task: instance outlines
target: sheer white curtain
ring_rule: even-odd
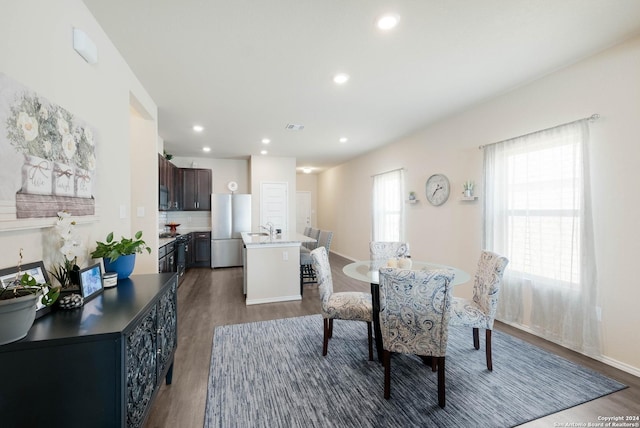
[[[586,119],[485,147],[485,172],[484,233],[485,247],[509,258],[510,263],[504,277],[499,304],[497,318],[503,321],[521,323],[530,304],[530,327],[540,336],[588,355],[600,355],[600,332],[597,311],[597,284],[591,209],[588,152],[589,128]]]
[[[374,241],[404,241],[404,204],[403,200],[404,188],[404,170],[398,169],[373,176],[373,231],[372,236]]]

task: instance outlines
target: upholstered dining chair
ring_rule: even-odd
[[[303,252],[301,247],[300,258],[301,262],[300,269],[300,294],[303,295],[304,285],[305,284],[317,283],[315,272],[313,268],[310,252],[304,251]],[[320,230],[317,243],[318,247],[323,246],[326,250],[329,254],[333,233],[332,231]]]
[[[395,258],[406,257],[410,256],[409,244],[405,242],[389,241],[372,241],[369,243],[370,255],[370,265],[369,270],[376,273],[380,267],[386,267],[389,259]],[[378,358],[382,359],[383,350],[379,338],[381,336],[379,318],[374,321],[374,331],[376,339],[376,343]],[[374,313],[379,313],[379,287],[372,284],[371,289]]]
[[[405,242],[381,241],[371,241],[369,247],[370,251],[371,269],[375,271],[382,267],[386,267],[387,261],[392,258],[409,257],[410,255],[409,244]]]
[[[372,326],[372,301],[370,293],[362,292],[334,292],[332,278],[331,269],[326,248],[321,246],[311,252],[311,256],[313,260],[313,266],[315,270],[320,292],[321,304],[321,313],[323,317],[323,350],[322,355],[326,357],[328,348],[328,341],[332,336],[334,319],[366,322],[367,326],[369,360],[373,361]]]
[[[383,267],[379,271],[380,295],[380,320],[383,345],[384,383],[384,399],[390,399],[391,353],[414,354],[423,357],[432,357],[433,365],[437,365],[438,393],[438,405],[445,408],[445,357],[447,348],[450,311],[452,296],[452,281],[455,273],[442,269],[423,271],[417,271]]]
[[[320,230],[321,229],[311,228],[308,235],[307,236],[315,240],[316,240],[316,242],[312,242],[304,243],[303,245],[309,252],[314,249],[318,246],[318,242],[319,238]]]
[[[491,336],[496,313],[500,288],[504,271],[509,262],[507,258],[486,250],[482,250],[478,264],[474,281],[473,296],[472,300],[455,297],[452,304],[451,325],[469,327],[473,328],[473,337],[474,347],[477,351],[480,347],[479,340],[479,329],[485,329],[485,345],[487,369],[492,372],[492,359]]]
[[[301,253],[303,252],[310,253],[311,249],[313,249],[314,248],[309,249],[309,244],[311,243],[302,243],[300,249]],[[304,230],[303,235],[307,237],[311,237],[311,233],[312,229],[310,226],[306,226]]]

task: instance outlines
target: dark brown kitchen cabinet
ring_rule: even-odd
[[[143,426],[153,400],[162,382],[171,383],[174,357],[177,346],[177,273],[135,275],[118,281],[117,287],[107,289],[74,311],[56,310],[36,320],[25,339],[0,347],[0,366],[7,368],[24,367],[24,370],[4,370],[0,384],[0,411],[2,426],[13,427],[139,427]],[[43,410],[24,397],[38,396],[43,390],[48,397],[55,397],[53,411]]]
[[[158,271],[159,273],[172,272],[176,272],[177,268],[176,264],[177,260],[175,249],[176,245],[175,241],[167,244],[159,248],[158,256],[159,260],[158,259],[159,266]]]
[[[193,247],[194,253],[193,262],[193,266],[207,267],[211,267],[211,232],[193,232]]]
[[[181,168],[180,174],[182,175],[182,197],[183,203],[182,210],[191,211],[195,210],[204,211],[211,211],[212,170],[208,169],[186,168]]]
[[[158,168],[159,190],[159,210],[162,211],[176,210],[180,209],[179,203],[181,202],[182,188],[181,176],[178,173],[179,169],[172,163],[159,153],[158,156]]]

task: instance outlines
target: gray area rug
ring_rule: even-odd
[[[327,357],[322,357],[322,319],[319,315],[217,327],[214,334],[204,427],[511,427],[580,404],[622,389],[625,385],[498,331],[493,332],[493,373],[486,369],[483,339],[477,352],[473,347],[471,329],[451,327],[447,353],[446,380],[446,407],[442,410],[437,403],[437,375],[416,356],[394,354],[392,358],[391,397],[389,401],[383,398],[383,366],[377,362],[368,361],[366,323],[335,320]]]

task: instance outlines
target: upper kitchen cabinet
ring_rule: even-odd
[[[183,204],[182,209],[188,211],[198,210],[203,211],[211,211],[211,205],[212,177],[212,171],[209,169],[181,168],[182,180],[182,188]]]
[[[181,193],[181,182],[177,181],[178,177],[177,173],[179,169],[172,163],[159,153],[158,155],[158,163],[159,167],[158,171],[159,185],[159,210],[161,211],[176,210],[180,208],[179,204]]]

